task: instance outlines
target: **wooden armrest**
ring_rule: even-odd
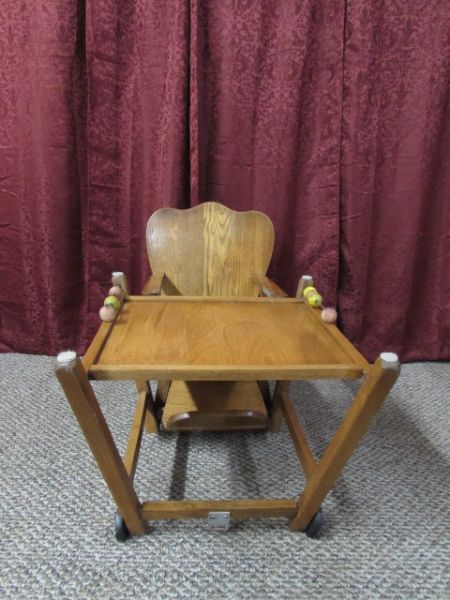
[[[261,280],[261,295],[268,297],[288,297],[288,294],[283,290],[274,282],[269,278],[265,276]]]
[[[151,275],[145,284],[142,290],[142,295],[161,295],[163,281],[164,277],[164,273],[162,274],[155,274]]]

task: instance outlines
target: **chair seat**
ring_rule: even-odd
[[[162,427],[168,431],[191,431],[258,430],[266,429],[268,425],[268,413],[258,383],[254,381],[230,381],[220,382],[172,381],[168,394],[162,417]]]

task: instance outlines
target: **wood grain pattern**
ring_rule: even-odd
[[[318,324],[319,326],[324,327],[327,333],[348,357],[351,361],[360,366],[364,373],[368,373],[371,367],[370,363],[365,358],[341,332],[336,325],[324,323],[320,315],[321,309],[312,307],[305,303],[305,307],[309,310],[311,314]]]
[[[256,211],[236,212],[218,203],[208,202],[189,210],[163,209],[152,215],[147,226],[147,251],[153,273],[165,273],[159,292],[165,295],[184,295],[243,297],[255,297],[260,294],[268,296],[287,296],[284,292],[265,276],[272,255],[274,243],[274,232],[272,223],[266,215]],[[205,407],[202,415],[196,410],[193,427],[197,429],[200,418],[206,427],[216,429],[221,420],[219,413],[215,410],[211,412]],[[191,409],[171,416],[172,428],[176,420],[179,427],[186,426]],[[239,420],[236,416],[224,412],[222,422],[227,421],[232,429]],[[252,410],[243,394],[240,400],[241,409]],[[188,407],[191,400],[187,393],[182,403]],[[248,424],[256,427],[257,418],[249,419]],[[155,289],[150,282],[146,289]]]
[[[173,381],[168,395],[162,418],[162,424],[166,430],[185,430],[193,431],[198,430],[209,431],[255,429],[263,429],[267,427],[267,410],[258,385],[256,381],[193,382],[179,381]]]
[[[100,364],[92,366],[89,372],[90,378],[98,380],[134,380],[144,378],[150,380],[159,380],[166,378],[188,381],[226,381],[233,380],[246,381],[252,379],[262,379],[287,381],[298,380],[340,379],[344,380],[351,379],[359,379],[362,374],[361,369],[354,365],[326,365],[322,364],[312,365],[290,364],[276,365],[213,365],[204,364],[193,366],[176,366],[164,364],[149,365],[147,364],[105,365]]]
[[[149,501],[143,503],[142,512],[143,518],[147,520],[170,519],[201,518],[207,518],[209,512],[221,511],[230,512],[231,518],[286,517],[291,517],[296,513],[297,509],[296,501],[292,499],[257,499],[255,500],[232,500],[178,501]]]
[[[113,322],[102,322],[99,327],[96,334],[82,359],[82,364],[86,371],[89,371],[90,367],[95,364],[98,359],[109,334],[112,330],[113,326]]]
[[[226,379],[235,379],[231,372],[249,373],[248,380],[253,378],[252,371],[257,370],[259,379],[264,379],[264,372],[293,371],[293,379],[309,370],[329,372],[332,364],[332,376],[348,377],[361,372],[361,367],[352,360],[329,333],[327,327],[316,320],[306,304],[297,301],[293,303],[272,299],[268,302],[256,299],[252,302],[220,302],[204,299],[201,303],[182,300],[163,302],[126,302],[95,365],[91,367],[90,373],[99,375],[99,367],[105,367],[104,372],[113,371],[115,367],[133,367],[138,371],[144,366],[159,378],[170,379],[177,378],[184,379],[186,370],[193,372],[230,369],[230,376]],[[172,375],[176,371],[181,377]]]
[[[259,431],[267,429],[267,419],[265,415],[258,411],[249,410],[246,405],[246,399],[241,397],[240,402],[245,405],[245,409],[235,410],[218,409],[215,411],[209,409],[202,411],[197,410],[193,411],[179,412],[170,416],[167,420],[167,425],[163,428],[168,431]]]
[[[205,202],[193,208],[185,210],[163,208],[153,214],[149,219],[146,236],[148,257],[153,273],[165,273],[172,284],[172,292],[183,295],[214,296],[259,296],[259,284],[257,276],[265,276],[272,255],[274,243],[274,232],[272,223],[266,215],[256,211],[236,212],[216,202]]]

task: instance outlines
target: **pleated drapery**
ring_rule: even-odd
[[[0,349],[52,354],[69,347],[83,352],[99,324],[97,313],[113,270],[124,270],[137,293],[148,275],[144,231],[148,216],[161,206],[187,207],[212,199],[239,210],[256,209],[267,213],[274,223],[277,243],[269,274],[293,294],[300,275],[311,272],[328,305],[337,305],[342,329],[370,360],[383,350],[397,351],[403,360],[450,358],[450,130],[449,121],[450,59],[450,9],[447,1],[381,3],[374,0],[177,0],[162,2],[155,0],[64,0],[60,2],[3,0],[0,29]]]

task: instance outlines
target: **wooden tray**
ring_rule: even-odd
[[[370,367],[367,362],[334,325],[325,324],[320,318],[320,312],[297,299],[283,298],[251,298],[155,297],[129,296],[113,324],[103,323],[85,356],[84,365],[91,378],[98,379],[243,380],[268,379],[284,380],[333,378],[344,379],[360,378]]]

